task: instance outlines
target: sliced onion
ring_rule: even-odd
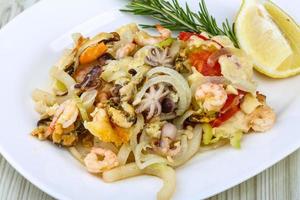
[[[131,164],[126,164],[126,165],[115,168],[108,171],[103,172],[103,180],[106,182],[113,182],[124,179],[140,175],[144,174],[143,173],[143,171],[137,167],[136,163],[129,163]]]
[[[74,62],[76,51],[75,51],[68,49],[69,50],[65,50],[61,58],[60,59],[55,65],[59,70],[64,70]]]
[[[76,159],[81,163],[84,164],[84,160],[83,162],[84,157],[75,147],[72,147],[68,148],[68,149],[72,156]]]
[[[78,96],[74,94],[73,96],[72,94],[72,97],[75,101],[80,113],[81,117],[83,121],[89,121],[89,116],[87,111],[83,105],[82,101]]]
[[[136,95],[133,105],[137,105],[139,103],[146,92],[150,87],[156,84],[164,82],[169,84],[173,86],[177,92],[179,97],[178,107],[176,111],[176,114],[179,115],[183,114],[188,108],[190,104],[187,100],[186,95],[186,88],[182,87],[184,86],[180,84],[172,77],[167,75],[162,75],[149,79],[143,87]]]
[[[125,165],[129,156],[129,155],[131,151],[130,145],[126,144],[123,144],[119,150],[118,154],[117,155],[118,161],[120,165]]]
[[[135,159],[137,166],[141,169],[143,169],[153,164],[164,163],[168,162],[167,161],[166,159],[158,155],[152,154],[143,154],[143,152],[142,152],[144,149],[148,144],[144,142],[142,142],[137,145],[134,151]]]
[[[178,40],[175,40],[172,44],[169,50],[169,56],[173,58],[175,58],[178,54],[179,53],[181,44],[180,43]]]
[[[189,150],[187,154],[188,159],[189,159],[199,150],[202,138],[203,131],[201,125],[196,125],[193,131],[193,137],[189,142]]]
[[[80,97],[81,100],[84,108],[87,110],[90,110],[93,106],[94,102],[98,92],[97,90],[93,89],[94,90],[89,90],[83,93],[82,94]]]
[[[173,157],[173,161],[168,163],[169,165],[173,166],[177,166],[181,164],[182,160],[185,160],[188,150],[189,146],[188,145],[188,139],[187,135],[182,135],[180,140],[180,144],[181,150],[177,155]]]
[[[151,176],[156,176],[162,179],[164,183],[163,186],[158,193],[157,199],[160,200],[165,200],[170,199],[175,190],[176,184],[176,176],[175,172],[172,168],[167,166],[164,164],[158,164],[152,165],[142,170],[135,164],[137,163],[131,163],[110,170],[108,171],[103,172],[103,180],[106,182],[113,182],[124,179],[144,174],[153,175]]]
[[[176,115],[175,113],[166,113],[168,114],[164,113],[161,113],[160,118],[162,120],[168,120],[173,119],[177,116]]]
[[[51,71],[52,72],[50,72],[53,77],[61,82],[67,87],[68,91],[68,95],[70,95],[76,92],[75,88],[74,90],[74,84],[75,86],[76,82],[69,74],[62,70],[60,70],[56,67],[53,67]]]
[[[48,106],[54,105],[56,103],[56,99],[55,96],[50,93],[47,92],[39,89],[35,89],[32,93],[32,98],[35,102],[39,102],[41,101],[43,102]]]
[[[183,86],[184,90],[186,93],[186,99],[188,104],[190,104],[191,100],[191,91],[188,83],[184,77],[179,73],[175,70],[165,67],[156,67],[154,68],[148,72],[146,76],[149,77],[153,76],[155,74],[163,73],[167,75],[169,75],[175,79],[178,83],[179,84]]]
[[[154,164],[166,164],[167,162],[168,161],[164,158],[158,155],[154,154],[145,154],[147,155],[143,155],[142,159],[140,160],[142,160],[142,164],[141,165],[142,169],[143,169]]]
[[[200,146],[199,151],[200,153],[216,149],[226,145],[229,144],[229,140],[227,139],[225,139],[221,140],[223,139],[220,140],[217,142],[210,145]]]
[[[182,129],[184,123],[186,119],[190,117],[190,116],[194,114],[194,111],[193,110],[189,110],[187,111],[181,116],[174,120],[174,123],[178,129]]]
[[[196,125],[193,132],[193,137],[192,139],[188,141],[188,149],[185,153],[180,155],[181,156],[175,157],[173,162],[169,162],[168,164],[175,167],[179,166],[185,163],[193,157],[198,151],[200,147],[202,136],[202,129],[200,125]]]
[[[138,135],[143,128],[144,126],[144,117],[140,114],[137,115],[137,120],[135,125],[130,129],[130,144],[132,151],[135,149],[138,143],[137,138]]]
[[[176,175],[175,170],[168,166],[164,164],[154,164],[156,165],[152,165],[144,169],[143,172],[150,175],[156,176],[162,179],[164,184],[163,183],[163,187],[160,190],[157,195],[157,199],[160,200],[166,200],[171,199],[173,193],[174,193],[176,186]]]
[[[139,141],[140,143],[144,142],[145,143],[149,143],[151,138],[147,135],[145,130],[145,128],[140,136]]]
[[[110,150],[115,153],[118,153],[119,150],[118,149],[113,143],[105,142],[104,142],[100,140],[98,139],[100,138],[94,137],[94,147],[99,147],[101,148]]]
[[[232,53],[229,48],[221,48],[221,49],[215,52],[210,55],[207,61],[208,66],[210,67],[214,67],[218,61],[221,56],[226,55],[232,55]]]

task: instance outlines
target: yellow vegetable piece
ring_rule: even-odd
[[[127,142],[129,139],[129,134],[127,130],[122,128],[116,127],[118,128],[113,128],[113,127],[105,110],[103,109],[96,109],[92,114],[93,118],[93,122],[85,122],[84,124],[85,128],[89,130],[94,136],[98,137],[101,141],[106,142],[112,142],[119,146],[123,143]]]
[[[116,126],[114,128],[115,132],[118,136],[122,143],[127,143],[129,140],[129,134],[130,136],[129,131],[129,129],[124,128]]]
[[[232,136],[234,137],[230,138],[230,142],[231,146],[233,146],[235,148],[240,149],[241,145],[240,142],[241,144],[242,135],[243,137],[243,132],[239,131],[238,131]]]
[[[89,116],[87,112],[82,103],[81,99],[75,94],[74,93],[73,98],[76,102],[77,108],[79,109],[80,115],[83,121],[89,121]]]
[[[56,79],[55,79],[53,83],[53,88],[58,91],[63,92],[67,92],[67,87],[64,85],[65,84],[60,81]]]
[[[202,125],[203,131],[203,144],[207,145],[210,144],[213,136],[213,130],[210,124],[204,124]]]
[[[227,93],[230,94],[238,95],[238,90],[231,85],[227,85],[226,90]]]
[[[168,47],[172,45],[172,43],[176,40],[173,38],[168,38],[163,41],[157,44],[156,46],[162,48]]]
[[[80,55],[79,60],[80,64],[86,64],[90,63],[94,61],[99,57],[104,54],[107,50],[107,46],[102,42],[94,46],[91,46],[84,50],[82,54]]]

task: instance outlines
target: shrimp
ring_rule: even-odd
[[[275,122],[276,116],[274,111],[268,106],[264,105],[259,107],[250,114],[249,119],[249,124],[251,128],[255,131],[260,132],[264,132],[270,129],[271,129]]]
[[[171,31],[158,24],[156,27],[157,30],[160,34],[160,36],[152,36],[147,33],[148,32],[141,31],[137,32],[135,37],[134,40],[137,44],[141,46],[152,45],[156,44],[163,41],[164,40],[170,37],[171,37]]]
[[[100,91],[97,96],[96,98],[97,102],[97,105],[95,105],[99,108],[105,108],[106,103],[107,101],[110,97],[108,93],[106,92]]]
[[[201,104],[206,111],[213,111],[218,112],[222,108],[225,103],[227,99],[227,94],[225,90],[221,84],[206,83],[204,84],[203,84],[197,89],[195,94],[195,98],[197,102],[201,102]]]
[[[79,111],[77,107],[77,102],[76,104],[75,100],[67,100],[60,105],[56,111],[51,123],[50,124],[46,132],[46,137],[47,137],[52,134],[55,129],[56,124],[61,124],[63,128],[67,128],[73,124],[76,120],[79,113]]]
[[[88,171],[92,173],[100,173],[107,170],[111,169],[119,165],[119,163],[117,159],[117,155],[110,150],[108,150],[100,148],[92,148],[91,152],[84,158],[84,162],[86,166]],[[102,161],[101,159],[100,161],[99,157],[103,157]]]
[[[130,53],[134,51],[136,47],[136,44],[132,43],[128,43],[119,48],[116,52],[116,58],[119,59],[123,58],[129,55],[130,55]]]

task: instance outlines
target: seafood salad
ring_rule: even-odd
[[[74,47],[65,51],[60,59],[50,71],[51,81],[51,89],[47,91],[36,89],[32,94],[36,111],[41,115],[36,127],[31,134],[41,140],[47,140],[60,147],[67,148],[75,158],[81,162],[88,172],[99,175],[106,183],[144,174],[152,175],[162,178],[165,183],[156,197],[161,200],[170,199],[175,189],[175,168],[184,164],[199,152],[229,144],[234,148],[240,148],[243,136],[248,133],[269,131],[275,123],[275,112],[266,104],[266,97],[257,91],[257,86],[253,79],[253,63],[243,51],[239,49],[225,36],[210,36],[205,33],[198,34],[189,32],[181,32],[177,37],[169,30],[160,25],[156,26],[158,34],[154,36],[141,29],[135,24],[128,24],[111,33],[101,33],[91,38],[87,38],[79,34],[74,34]]]

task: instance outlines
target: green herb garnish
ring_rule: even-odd
[[[196,13],[192,11],[186,2],[184,9],[179,5],[178,0],[167,1],[165,0],[132,0],[126,7],[126,9],[120,9],[124,12],[129,12],[137,15],[150,16],[155,19],[159,21],[161,25],[171,30],[178,31],[185,31],[194,32],[198,33],[205,32],[211,35],[211,36],[222,35],[228,36],[237,48],[238,44],[236,36],[234,32],[234,23],[232,26],[226,18],[226,21],[222,23],[222,28],[218,27],[215,18],[209,14],[204,0],[201,0],[199,3],[200,10]],[[144,28],[152,28],[156,26],[152,25],[148,25],[142,24],[141,26]]]

